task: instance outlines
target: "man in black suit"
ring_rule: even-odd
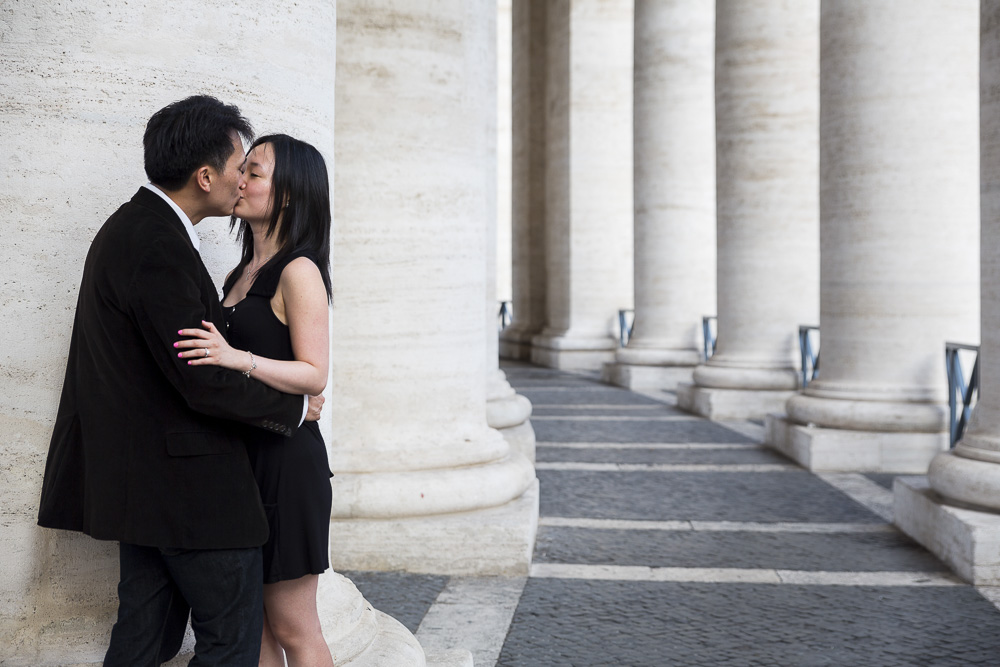
[[[249,141],[253,130],[237,108],[203,95],[170,104],[151,117],[143,138],[146,175],[151,181],[109,218],[94,239],[85,263],[63,389],[45,470],[38,520],[40,526],[79,531],[98,539],[120,541],[119,610],[104,665],[157,665],[178,653],[189,611],[197,642],[193,665],[257,666],[262,626],[262,583],[260,547],[268,538],[268,526],[243,443],[236,434],[237,421],[291,436],[304,417],[304,397],[279,393],[242,373],[210,365],[188,366],[172,346],[180,329],[201,326],[202,319],[226,330],[216,288],[200,258],[194,225],[207,216],[230,215],[243,187],[243,139]]]

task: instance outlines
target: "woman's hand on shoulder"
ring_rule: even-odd
[[[178,357],[187,360],[188,365],[217,365],[234,370],[245,371],[251,364],[248,353],[231,347],[213,323],[209,321],[202,321],[203,328],[191,328],[178,331],[179,335],[187,338],[177,341],[172,345],[179,350]]]

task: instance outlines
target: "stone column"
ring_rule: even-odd
[[[497,206],[496,253],[496,295],[498,300],[511,301],[512,297],[512,142],[512,0],[498,0],[497,7]]]
[[[895,522],[901,529],[930,550],[965,579],[977,585],[1000,586],[1000,567],[997,556],[997,545],[1000,541],[1000,289],[1000,116],[1000,7],[995,3],[982,3],[980,11],[980,40],[979,81],[981,230],[980,241],[981,274],[981,298],[980,395],[965,436],[952,451],[938,454],[931,462],[927,478],[898,479],[894,489]],[[976,40],[969,36],[968,19],[936,22],[939,33],[947,34],[964,57],[966,48],[975,48]],[[952,33],[961,27],[961,34]]]
[[[512,0],[511,131],[512,135],[511,164],[512,322],[501,335],[500,354],[506,359],[531,360],[531,338],[540,333],[545,324],[547,297],[546,293],[545,210],[546,189],[545,172],[546,138],[547,20],[550,3],[531,0]]]
[[[527,573],[537,524],[537,484],[531,462],[487,425],[485,348],[497,330],[485,318],[488,220],[495,215],[495,1],[458,0],[429,4],[376,0],[340,0],[338,22],[334,272],[333,385],[329,403],[333,419],[334,520],[333,556],[338,567],[452,573]]]
[[[531,361],[555,368],[600,369],[603,362],[612,361],[618,345],[616,330],[618,309],[632,307],[632,3],[627,1],[610,2],[599,0],[556,0],[548,4],[547,24],[545,251],[548,283],[545,329],[532,339]]]
[[[718,341],[714,357],[694,370],[693,383],[678,387],[678,404],[683,408],[713,419],[761,417],[767,412],[780,410],[797,387],[797,326],[816,322],[818,302],[818,0],[721,0],[717,1],[716,64]]]
[[[497,84],[487,89],[486,97],[495,99],[493,118],[497,121],[486,128],[486,142],[493,146],[492,159],[487,162],[494,167],[487,170],[487,195],[492,197],[493,204],[487,211],[485,266],[486,276],[486,413],[488,426],[498,430],[512,447],[524,454],[533,463],[535,459],[535,434],[530,422],[531,404],[527,398],[516,393],[507,381],[505,373],[499,368],[499,346],[497,308],[501,277],[509,278],[510,206],[510,92],[510,23],[511,9],[509,0],[498,2],[497,25]],[[500,270],[505,258],[507,266]]]
[[[605,379],[625,387],[672,389],[681,381],[691,382],[693,368],[702,361],[701,317],[715,313],[716,249],[714,79],[715,3],[678,0],[635,0],[634,121],[634,199],[635,323],[628,346],[617,351],[616,362],[605,367]]]
[[[116,611],[117,545],[77,534],[35,527],[39,489],[62,381],[83,260],[97,227],[144,182],[141,139],[147,118],[165,104],[202,90],[239,106],[260,131],[283,130],[316,144],[333,166],[334,2],[301,4],[292,12],[255,0],[240,8],[258,21],[234,21],[231,8],[211,8],[189,0],[112,2],[47,5],[44,12],[4,5],[0,10],[0,77],[6,86],[0,109],[4,156],[0,170],[0,204],[8,214],[3,219],[2,274],[11,296],[1,305],[3,338],[20,344],[5,346],[0,363],[3,391],[0,413],[0,503],[4,513],[0,536],[6,554],[0,564],[0,663],[11,666],[98,665],[104,654]],[[418,643],[398,622],[372,609],[349,580],[331,571],[320,578],[320,606],[325,634],[338,664],[373,665],[386,656],[392,664],[420,666],[426,661]],[[218,281],[238,260],[238,249],[226,232],[226,220],[206,220],[198,225],[203,257]],[[190,637],[173,665],[186,664],[194,643]],[[295,36],[295,58],[274,35]]]
[[[979,311],[978,261],[978,173],[977,6],[970,2],[948,3],[920,0],[902,5],[883,1],[822,3],[821,92],[821,364],[819,377],[786,404],[787,418],[769,418],[769,443],[811,469],[925,473],[931,458],[949,445],[944,342],[975,342]]]

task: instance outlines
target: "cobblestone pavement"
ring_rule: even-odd
[[[472,649],[477,667],[634,666],[946,666],[1000,665],[1000,613],[991,601],[1000,599],[993,589],[978,590],[957,580],[939,560],[890,525],[892,475],[812,475],[759,444],[763,429],[753,422],[714,423],[679,412],[666,393],[641,394],[603,385],[589,377],[528,366],[504,364],[510,383],[533,402],[541,514],[531,576],[526,579],[465,579],[396,573],[347,573],[374,606],[400,619],[427,647]]]

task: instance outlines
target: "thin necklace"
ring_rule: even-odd
[[[252,264],[248,266],[248,270],[245,277],[245,280],[249,281],[253,279],[262,267],[265,264],[273,257],[273,253],[257,264],[255,269]]]

